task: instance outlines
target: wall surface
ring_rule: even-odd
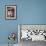
[[[18,30],[17,26],[19,25],[17,24],[46,24],[46,0],[0,0],[0,44],[7,44],[8,43],[8,39],[7,39],[9,32],[16,32],[17,35]],[[5,5],[9,5],[9,4],[13,5],[16,4],[17,8],[17,19],[15,20],[5,20],[5,11],[4,13],[5,9]],[[17,40],[16,38],[16,42],[17,44]]]

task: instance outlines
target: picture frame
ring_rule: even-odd
[[[18,41],[20,43],[23,40],[24,41],[24,40],[32,40],[32,41],[46,41],[46,24],[18,24]],[[22,33],[21,33],[23,29],[24,31],[27,31],[28,30],[28,35],[26,34],[28,36],[27,39],[24,39],[24,37],[22,37]],[[25,35],[23,35],[23,36],[25,36]],[[35,37],[34,35],[36,35]],[[21,37],[22,37],[22,40]],[[33,32],[33,33],[32,33]],[[24,33],[23,33],[24,34]],[[38,36],[39,35],[39,36]],[[30,37],[29,36],[30,36]],[[33,37],[32,36],[33,36]],[[31,37],[32,37],[32,38]]]
[[[5,19],[8,20],[15,20],[17,18],[16,13],[16,5],[5,5]]]

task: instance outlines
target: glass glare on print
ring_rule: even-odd
[[[14,17],[14,8],[12,7],[7,7],[7,17]]]

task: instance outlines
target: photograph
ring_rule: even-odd
[[[42,44],[43,45],[44,42],[46,43],[46,24],[18,24],[18,42],[20,46],[31,46],[33,42],[33,44],[36,43],[36,46],[38,44],[38,45],[41,45]],[[42,43],[41,42],[42,42]],[[41,43],[41,44],[40,44]],[[34,45],[33,45],[34,46]]]
[[[8,19],[12,19],[10,20],[15,19],[16,19],[16,5],[6,5],[5,8],[5,18]]]

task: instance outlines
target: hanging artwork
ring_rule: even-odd
[[[5,8],[5,18],[8,19],[12,19],[10,20],[15,19],[16,19],[16,5],[6,5]]]

